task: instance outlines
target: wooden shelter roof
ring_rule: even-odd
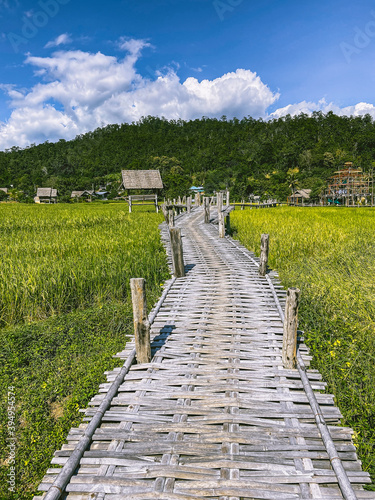
[[[84,195],[88,195],[91,196],[95,193],[94,192],[93,190],[84,190],[80,191],[74,190],[76,191],[72,191],[71,196],[71,198],[75,198],[76,197],[78,198]]]
[[[7,194],[8,192],[8,188],[0,188],[0,191],[2,191]]]
[[[122,170],[122,187],[125,189],[163,189],[163,184],[159,170]]]
[[[37,188],[37,197],[46,197],[50,198],[57,197],[57,189],[49,188]]]
[[[292,196],[294,198],[302,198],[307,199],[310,197],[311,189],[299,189],[294,192]]]

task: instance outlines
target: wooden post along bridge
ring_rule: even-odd
[[[221,196],[215,208],[206,203],[192,209],[188,200],[186,214],[170,218],[170,208],[163,207],[168,222],[160,227],[174,275],[166,284],[162,297],[147,318],[143,279],[134,279],[131,283],[136,337],[117,356],[125,361],[123,366],[107,373],[107,380],[85,410],[85,422],[70,430],[67,441],[55,455],[39,489],[47,493],[34,499],[55,500],[62,497],[71,500],[179,500],[210,499],[214,500],[375,499],[375,492],[363,490],[363,485],[371,482],[368,473],[362,471],[351,437],[351,429],[339,426],[341,415],[331,395],[322,392],[325,386],[318,371],[308,368],[311,357],[301,339],[296,350],[298,290],[283,291],[275,273],[267,270],[268,237],[262,238],[261,260],[225,234],[225,222]]]

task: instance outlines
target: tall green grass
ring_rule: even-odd
[[[122,204],[94,204],[87,204],[46,206],[0,205],[0,484],[0,499],[30,500],[48,467],[54,451],[61,447],[70,428],[81,421],[80,408],[85,408],[90,398],[98,392],[98,384],[105,381],[104,372],[122,364],[112,356],[123,348],[132,331],[132,309],[129,294],[129,278],[134,277],[146,277],[149,308],[153,305],[160,294],[161,285],[169,275],[166,256],[160,238],[158,226],[162,220],[161,214],[136,212],[129,215],[127,206]],[[15,394],[16,452],[16,492],[9,491],[7,481],[9,466],[7,399],[8,386]]]
[[[0,327],[42,319],[52,315],[102,303],[111,299],[122,300],[128,293],[130,277],[143,276],[146,270],[150,285],[160,281],[159,274],[165,263],[164,251],[161,245],[157,226],[161,221],[161,215],[146,213],[129,214],[125,205],[78,204],[74,205],[32,205],[0,205]]]
[[[328,383],[328,391],[334,393],[336,401],[344,416],[343,425],[350,425],[354,430],[354,440],[364,469],[370,472],[373,482],[375,481],[375,209],[323,208],[284,208],[238,211],[232,212],[232,225],[236,235],[245,246],[259,254],[261,233],[270,233],[270,266],[278,271],[284,287],[297,286],[303,291],[300,312],[300,323],[305,332],[305,337],[314,357],[314,363]]]

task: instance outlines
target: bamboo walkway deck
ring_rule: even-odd
[[[176,226],[182,228],[185,264],[189,270],[185,278],[175,279],[152,325],[154,358],[150,364],[133,364],[120,387],[62,496],[71,500],[143,500],[154,499],[173,500],[208,499],[226,500],[255,499],[282,500],[321,498],[333,500],[343,498],[297,370],[284,370],[281,360],[282,340],[282,323],[268,280],[259,277],[253,254],[229,239],[220,239],[213,224],[203,224],[203,212],[198,209],[178,219]],[[325,386],[318,371],[309,370],[308,375],[341,459],[358,499],[375,498],[375,492],[364,491],[361,486],[370,482],[368,474],[362,471],[351,440],[351,430],[336,426],[341,416],[331,395],[319,393]],[[66,443],[51,462],[56,466],[63,466],[84,433],[87,423],[70,430]],[[85,413],[88,421],[93,415],[121,369],[107,373],[107,383],[102,385]],[[47,492],[57,475],[60,468],[50,468],[39,488]],[[282,304],[285,294],[272,272],[271,278]],[[135,347],[131,341],[118,356],[126,360]],[[301,343],[300,351],[306,366],[310,360],[306,347]],[[164,223],[163,237],[167,242],[167,230]]]

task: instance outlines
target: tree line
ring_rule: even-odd
[[[224,116],[220,119],[203,117],[192,121],[172,120],[148,116],[133,124],[110,125],[79,136],[69,142],[62,139],[55,143],[48,142],[23,148],[14,147],[0,153],[0,187],[11,187],[20,200],[32,199],[38,187],[53,187],[58,189],[61,200],[68,200],[72,190],[96,189],[104,185],[112,197],[117,196],[121,169],[159,169],[165,186],[162,195],[170,197],[187,194],[191,185],[203,186],[206,193],[229,188],[234,199],[246,199],[251,195],[285,200],[294,188],[312,189],[312,198],[318,199],[330,176],[346,162],[351,161],[366,172],[371,172],[375,164],[375,124],[370,115],[355,117],[338,116],[330,112],[326,114],[315,112],[310,116],[303,114],[266,121],[249,117],[241,119],[228,119]]]

